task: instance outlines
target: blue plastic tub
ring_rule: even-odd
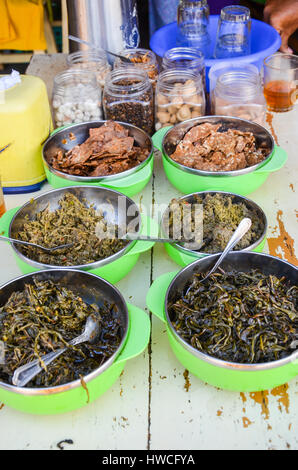
[[[246,56],[233,58],[233,62],[241,62],[254,64],[260,69],[262,65],[264,58],[274,53],[280,48],[281,42],[280,34],[271,26],[259,20],[252,19],[251,38],[251,54]],[[153,34],[150,41],[150,47],[158,56],[163,57],[164,53],[169,49],[176,47],[176,41],[177,23],[175,22],[162,27]],[[212,52],[214,49],[217,31],[218,15],[210,15],[210,27],[209,29],[212,42]],[[232,59],[226,58],[228,59],[205,59],[206,73],[206,83],[207,91],[209,91],[209,82],[208,75],[210,67],[222,61],[229,61]]]

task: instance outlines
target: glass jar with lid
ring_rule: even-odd
[[[206,58],[209,58],[211,54],[211,40],[209,32],[209,16],[210,12],[207,0],[180,0],[177,10],[177,35],[176,42],[177,46],[189,47],[193,47],[201,50]]]
[[[133,49],[126,49],[119,52],[119,55],[129,58],[131,60],[132,64],[123,61],[117,57],[114,63],[114,69],[122,67],[129,67],[133,65],[147,73],[150,81],[154,88],[155,88],[159,71],[159,69],[156,55],[153,51],[146,49],[138,48]]]
[[[77,70],[67,70],[56,75],[54,79],[52,102],[56,127],[60,127],[68,124],[84,122],[102,119],[101,89],[97,81],[95,74],[85,70]]]
[[[79,69],[88,70],[95,73],[98,82],[101,87],[104,87],[105,78],[107,74],[111,70],[111,66],[108,62],[105,52],[103,51],[82,50],[82,51],[73,52],[67,56],[67,63],[69,69]]]
[[[176,47],[166,51],[163,57],[162,62],[162,71],[166,70],[176,68],[190,71],[196,74],[200,74],[203,83],[205,88],[205,69],[204,54],[199,50],[195,48],[187,47]]]
[[[178,69],[172,69],[161,72],[158,78],[155,101],[155,126],[156,130],[166,126],[171,126],[177,123],[185,121],[205,114],[205,94],[201,76],[186,70]]]
[[[153,88],[149,80],[147,73],[133,66],[127,66],[127,67],[115,69],[107,75],[105,82],[103,97],[103,104],[105,119],[130,123],[143,130],[151,136],[154,131],[154,115]]]
[[[215,87],[212,93],[212,112],[217,115],[233,116],[255,122],[261,125],[265,125],[266,107],[266,102],[264,97],[260,75],[244,69],[245,70],[232,70],[219,75],[216,81]]]

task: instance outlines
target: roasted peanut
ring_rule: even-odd
[[[163,112],[163,111],[161,112],[157,112],[157,117],[159,121],[163,124],[167,122],[169,122],[170,116],[171,115],[167,112]]]
[[[165,95],[159,94],[158,93],[157,100],[157,104],[160,105],[164,105],[168,104],[168,100],[167,97],[163,96]]]
[[[188,106],[187,105],[183,105],[177,113],[177,119],[182,122],[183,121],[187,120],[191,118],[191,112]]]

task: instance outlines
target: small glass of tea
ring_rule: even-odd
[[[284,112],[292,109],[298,97],[298,56],[290,54],[276,53],[264,59],[263,69],[264,77],[264,95],[266,99],[268,109],[277,112]]]
[[[6,208],[4,198],[2,186],[1,181],[1,175],[0,177],[0,217],[6,212]]]

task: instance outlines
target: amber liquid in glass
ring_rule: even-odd
[[[290,110],[293,106],[295,102],[296,98],[296,86],[291,82],[280,80],[271,81],[266,84],[264,88],[264,95],[267,102],[268,108],[273,111],[281,111],[279,112]]]

